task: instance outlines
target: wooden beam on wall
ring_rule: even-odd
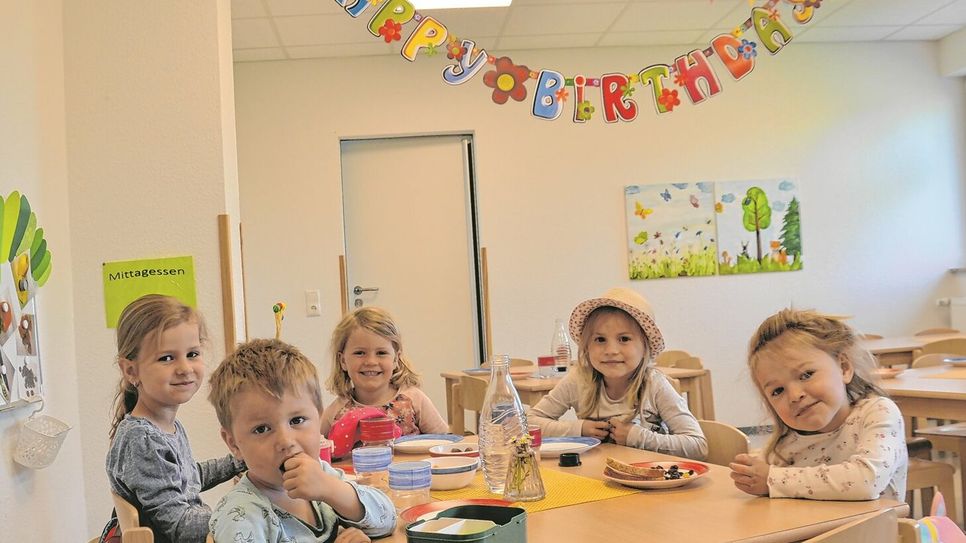
[[[218,219],[220,258],[220,265],[222,289],[223,318],[225,349],[226,354],[234,351],[237,341],[235,329],[234,286],[233,281],[231,251],[231,222],[229,214],[219,214]]]

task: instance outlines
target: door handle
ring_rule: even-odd
[[[364,292],[376,292],[380,289],[377,287],[362,287],[357,285],[353,288],[353,292],[355,295],[359,295]]]

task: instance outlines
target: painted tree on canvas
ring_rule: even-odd
[[[780,235],[781,242],[788,254],[792,255],[796,263],[801,257],[801,253],[802,249],[801,245],[800,224],[799,203],[797,199],[793,197],[784,216],[783,225]]]
[[[755,232],[757,244],[757,262],[762,263],[762,253],[761,230],[769,228],[771,221],[771,208],[768,201],[768,197],[762,189],[758,187],[752,187],[748,189],[745,197],[742,202],[742,208],[744,212],[742,221],[745,229],[750,232]]]

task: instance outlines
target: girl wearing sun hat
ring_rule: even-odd
[[[600,297],[587,300],[577,305],[570,318],[570,333],[579,341],[579,358],[577,366],[546,396],[528,412],[528,421],[540,427],[544,436],[589,436],[633,447],[700,460],[707,454],[707,442],[696,419],[690,412],[685,402],[662,373],[652,367],[654,357],[664,349],[664,341],[649,304],[639,293],[627,288],[613,288]],[[571,408],[575,409],[579,420],[558,420]]]

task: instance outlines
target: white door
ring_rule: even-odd
[[[423,379],[423,389],[446,419],[445,386],[439,372],[477,366],[481,358],[481,339],[474,201],[472,182],[472,141],[470,136],[430,136],[368,140],[342,141],[341,148],[346,255],[350,310],[361,305],[383,307],[393,315],[403,339],[403,349]]]

